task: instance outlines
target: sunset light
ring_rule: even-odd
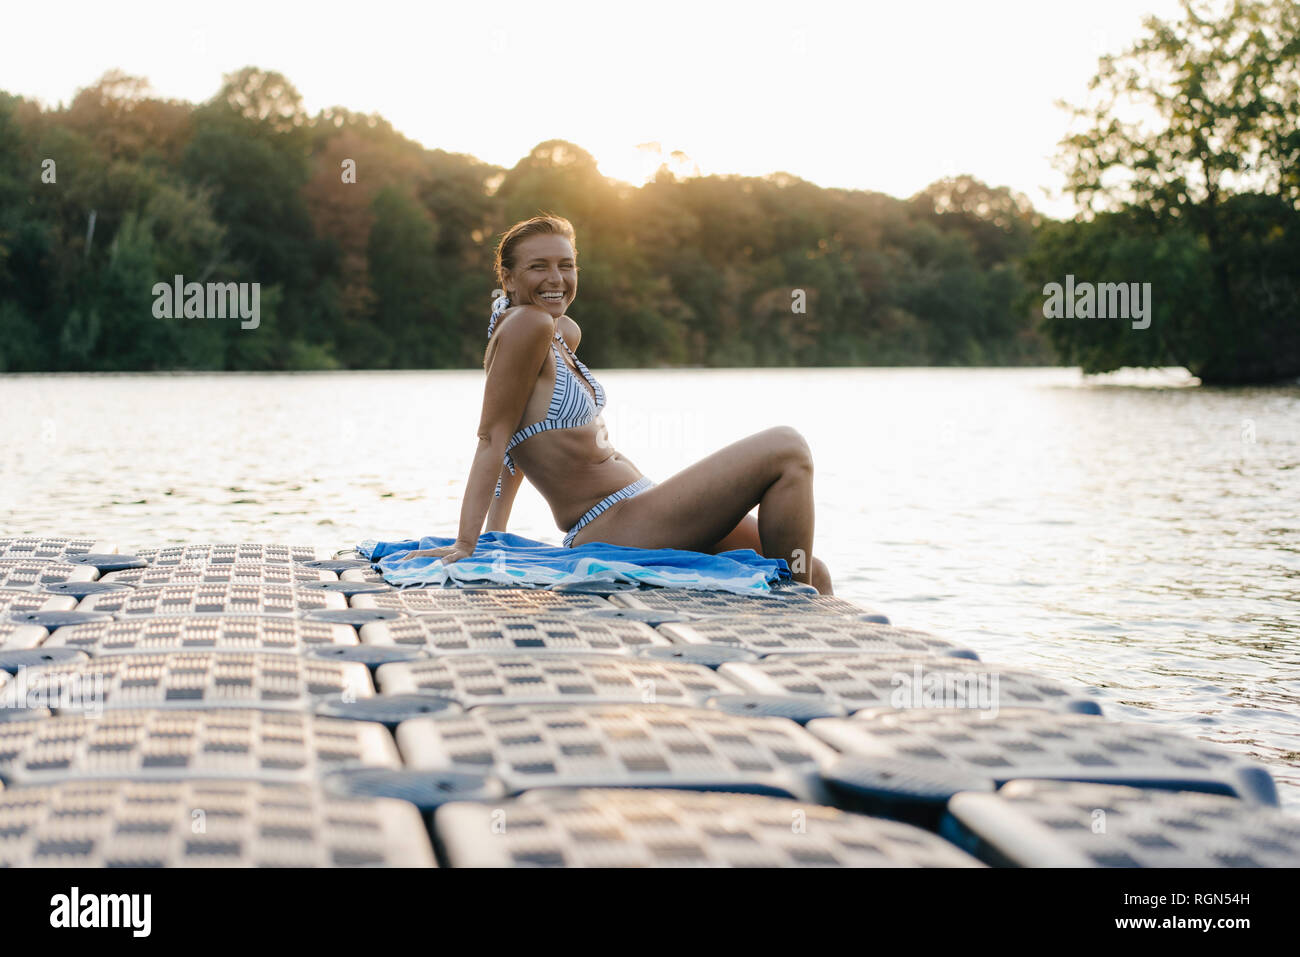
[[[606,175],[638,186],[658,168],[643,143],[684,154],[680,171],[759,176],[780,170],[820,185],[910,196],[937,179],[965,173],[1024,193],[1042,211],[1065,216],[1074,206],[1056,194],[1064,183],[1049,162],[1067,119],[1053,100],[1083,97],[1099,57],[1129,42],[1146,14],[1164,15],[1176,8],[1176,0],[1101,0],[1088,6],[1086,24],[1072,5],[1015,0],[977,5],[954,2],[753,2],[742,6],[669,0],[644,7],[579,0],[555,8],[511,0],[490,4],[321,3],[304,17],[300,8],[240,0],[222,5],[219,17],[206,8],[149,0],[136,5],[127,31],[113,6],[79,1],[59,7],[76,31],[47,44],[47,11],[38,5],[13,5],[0,46],[0,88],[56,106],[115,67],[150,80],[156,95],[200,102],[217,91],[222,75],[251,64],[282,73],[300,90],[309,114],[334,105],[382,114],[399,132],[429,147],[462,152],[509,168],[540,141],[561,137],[590,151]],[[107,31],[116,34],[112,46],[99,41]]]

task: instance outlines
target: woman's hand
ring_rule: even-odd
[[[453,563],[459,559],[472,556],[475,550],[475,544],[457,542],[452,545],[430,549],[416,550],[404,553],[395,553],[384,557],[402,561],[418,557],[432,557],[442,559],[444,565]]]

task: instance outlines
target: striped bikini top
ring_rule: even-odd
[[[592,391],[587,391],[564,360],[553,340],[551,344],[556,368],[555,384],[546,418],[521,429],[511,437],[504,458],[504,464],[513,476],[516,471],[514,462],[509,452],[515,445],[543,431],[580,427],[593,421],[605,405],[605,392],[600,384],[567,345],[562,335],[557,331],[554,337],[571,357]],[[494,496],[500,497],[502,480],[498,479]]]

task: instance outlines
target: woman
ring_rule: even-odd
[[[504,530],[524,472],[549,504],[559,529],[566,529],[565,548],[596,541],[633,547],[687,549],[711,554],[749,547],[765,557],[786,559],[794,578],[830,595],[833,589],[825,564],[811,556],[814,526],[813,469],[810,450],[800,434],[788,426],[773,427],[728,446],[656,485],[610,445],[600,413],[605,391],[575,354],[583,331],[564,313],[576,296],[578,275],[576,238],[572,225],[563,217],[543,215],[519,223],[507,230],[497,249],[495,269],[503,294],[495,300],[484,359],[487,378],[476,452],[467,483],[457,540],[452,546],[409,552],[405,557],[434,556],[448,564],[473,554],[481,530]],[[748,514],[758,504],[758,518]]]

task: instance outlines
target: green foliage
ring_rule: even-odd
[[[1156,311],[1149,330],[1090,320],[1047,320],[1042,327],[1066,362],[1079,362],[1088,373],[1129,366],[1183,364],[1207,383],[1263,382],[1300,376],[1300,134],[1300,5],[1292,0],[1234,0],[1218,13],[1207,4],[1183,0],[1180,20],[1146,19],[1145,34],[1124,53],[1102,58],[1092,85],[1095,101],[1073,112],[1085,128],[1062,141],[1062,161],[1072,193],[1081,204],[1105,211],[1093,221],[1042,225],[1023,268],[1034,283],[1060,281],[1066,273],[1096,281],[1150,281]]]
[[[397,189],[387,186],[376,195],[373,206],[375,221],[370,234],[369,252],[370,268],[376,300],[371,326],[380,335],[368,337],[375,351],[369,365],[378,368],[414,368],[442,365],[449,353],[445,341],[445,325],[441,320],[438,298],[438,276],[429,268],[435,257],[438,229],[429,213]]]
[[[1082,281],[1151,282],[1153,311],[1149,328],[1135,331],[1130,321],[1120,319],[1042,318],[1043,328],[1065,362],[1079,365],[1086,374],[1101,373],[1125,366],[1157,367],[1181,364],[1177,355],[1206,351],[1207,344],[1197,339],[1205,322],[1208,298],[1205,244],[1184,224],[1160,228],[1149,216],[1121,212],[1101,214],[1088,223],[1047,223],[1040,227],[1035,245],[1023,263],[1026,274],[1044,277],[1043,285],[1027,290],[1026,307],[1042,316],[1047,282],[1065,283],[1067,273]]]
[[[50,111],[0,93],[0,370],[479,368],[484,347],[495,241],[511,223],[549,209],[574,221],[582,277],[573,315],[584,328],[583,358],[598,366],[1040,363],[1049,355],[1025,310],[1020,267],[1036,218],[1024,198],[966,177],[942,181],[907,202],[871,193],[820,188],[789,174],[677,178],[667,167],[641,189],[605,178],[588,152],[562,139],[542,142],[510,170],[411,142],[380,117],[333,107],[309,118],[296,89],[278,73],[247,67],[227,76],[216,95],[198,106],[153,98],[145,81],[112,70],[65,108]],[[154,285],[184,282],[260,283],[260,326],[243,330],[237,320],[155,317]],[[57,160],[57,183],[40,182],[41,160]],[[340,174],[351,163],[355,183]]]

